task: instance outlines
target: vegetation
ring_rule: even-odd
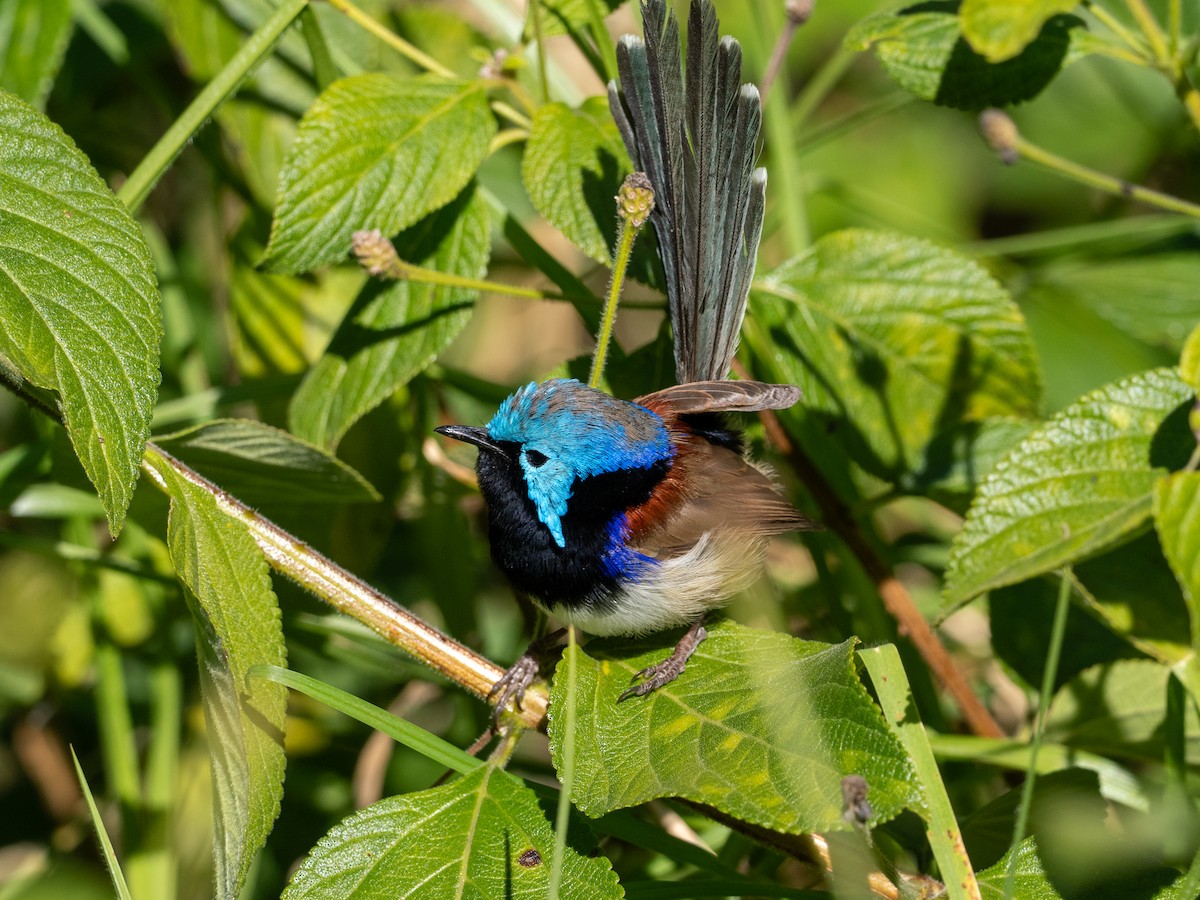
[[[732,604],[679,681],[642,701],[613,701],[678,635],[570,643],[558,668],[492,736],[486,691],[529,640],[533,618],[490,566],[467,449],[435,440],[438,423],[483,423],[515,385],[559,373],[587,378],[618,228],[611,200],[630,165],[602,93],[615,71],[615,35],[640,29],[635,4],[604,0],[538,0],[525,18],[499,3],[360,0],[0,0],[0,382],[0,829],[0,897],[274,897],[808,897],[1194,897],[1200,894],[1200,669],[1200,251],[1200,7],[1180,0],[938,0],[903,7],[866,1],[717,4],[764,96],[767,221],[738,372],[803,388],[799,407],[746,424],[796,504],[828,530],[775,543],[767,577]],[[605,373],[612,392],[630,398],[669,383],[671,351],[651,228],[637,237]]]

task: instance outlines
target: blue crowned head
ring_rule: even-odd
[[[530,383],[507,398],[489,423],[486,430],[494,441],[519,444],[518,462],[524,474],[527,490],[539,517],[559,547],[566,547],[561,525],[576,481],[604,473],[649,469],[675,456],[667,429],[659,416],[642,406],[615,398],[572,379],[552,379],[540,384]]]

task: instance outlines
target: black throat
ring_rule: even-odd
[[[623,549],[619,532],[625,510],[645,502],[672,465],[667,459],[647,468],[624,469],[576,480],[566,514],[561,520],[565,547],[559,547],[547,527],[539,520],[517,458],[519,445],[501,445],[504,452],[481,450],[477,465],[480,488],[488,508],[490,549],[493,559],[517,590],[549,606],[601,606],[614,597],[623,581],[632,577],[638,566],[646,564]]]

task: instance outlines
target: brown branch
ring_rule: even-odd
[[[506,670],[444,634],[237,499],[149,441],[142,468],[160,488],[165,488],[149,457],[155,456],[187,481],[214,495],[219,510],[244,524],[274,570],[285,575],[335,609],[363,623],[394,645],[482,699]],[[544,686],[535,683],[526,693],[518,717],[521,724],[535,729],[543,724],[549,700]]]
[[[789,438],[775,414],[768,410],[759,413],[769,441],[784,456],[819,506],[826,526],[841,538],[874,584],[889,614],[896,620],[900,634],[909,639],[932,670],[937,681],[955,700],[967,725],[975,735],[987,737],[1004,737],[1004,732],[975,693],[967,680],[915,604],[910,594],[862,531],[852,513],[807,454]]]

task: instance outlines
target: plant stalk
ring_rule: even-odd
[[[1071,569],[1067,568],[1062,571],[1059,591],[1043,675],[1031,744],[1029,766],[1023,787],[1011,847],[1012,851],[1024,840],[1037,772],[1037,760],[1044,730],[1045,722],[1057,674],[1065,633],[1071,590]],[[1015,852],[1011,852],[1005,876],[1004,889],[1005,900],[1014,897],[1017,856]]]
[[[454,72],[435,59],[429,56],[358,8],[349,0],[326,0],[332,7],[378,39],[394,49],[411,62],[428,72],[447,78],[456,77]]]
[[[647,176],[640,172],[634,172],[626,178],[616,198],[618,211],[619,229],[615,259],[587,385],[594,388],[600,385],[612,337],[619,300],[634,242],[654,207],[654,191]]]
[[[152,442],[148,442],[142,469],[160,489],[166,489],[154,466],[167,465],[187,481],[213,494],[221,511],[244,524],[273,569],[286,576],[340,612],[346,614],[371,628],[391,643],[482,699],[487,697],[493,685],[504,675],[504,669],[435,629],[379,591],[359,579],[173,457]],[[544,689],[534,685],[527,691],[518,718],[529,728],[541,727],[549,701]]]
[[[236,54],[201,91],[183,113],[179,116],[142,160],[117,192],[118,197],[132,213],[139,209],[154,186],[185,147],[211,118],[219,107],[234,94],[240,85],[271,52],[286,30],[306,7],[308,0],[283,0],[268,19],[251,35]]]

